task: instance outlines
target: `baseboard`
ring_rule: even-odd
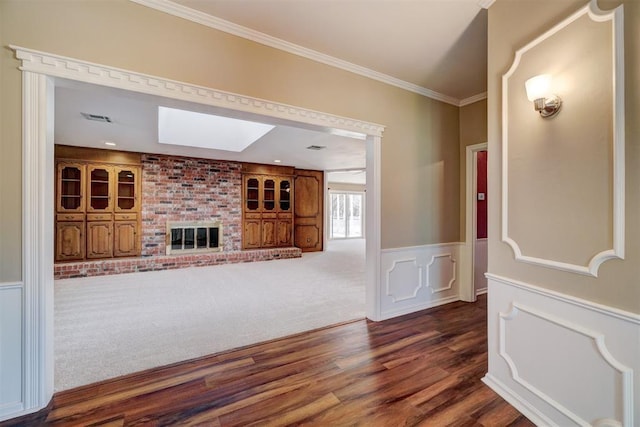
[[[512,400],[529,409],[532,421],[541,419],[543,425],[587,425],[632,427],[638,425],[633,421],[640,419],[640,375],[640,327],[640,316],[516,280],[489,274],[488,311],[489,371],[485,382],[513,404]]]
[[[537,426],[543,426],[554,427],[556,424],[539,411],[527,401],[522,399],[516,394],[509,389],[501,382],[491,375],[488,372],[482,379],[483,383],[484,383],[506,401]]]
[[[460,301],[460,298],[456,296],[442,299],[428,302],[411,306],[395,311],[390,311],[383,313],[384,317],[380,320],[386,320],[391,318],[400,316],[423,310],[447,304],[458,301]]]
[[[460,287],[458,276],[461,245],[459,242],[388,249],[381,251],[381,260],[380,264],[381,278],[380,307],[381,319],[386,319],[422,310],[455,301],[460,300]]]
[[[484,287],[486,288],[478,289],[476,291],[476,296],[483,295],[483,294],[487,294],[488,290],[488,288]]]

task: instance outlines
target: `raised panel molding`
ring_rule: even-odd
[[[513,380],[552,406],[579,425],[587,426],[594,424],[612,426],[632,426],[630,421],[633,417],[632,408],[632,388],[633,370],[617,361],[611,354],[606,346],[603,334],[572,323],[553,315],[531,308],[519,303],[513,302],[510,312],[500,313],[499,332],[499,354],[507,362]],[[597,352],[603,363],[608,364],[612,371],[619,373],[620,378],[612,381],[621,385],[615,394],[621,397],[622,403],[622,420],[615,420],[608,418],[602,418],[594,420],[585,420],[565,405],[559,402],[559,398],[555,398],[541,390],[525,379],[518,369],[517,364],[507,351],[507,322],[516,321],[520,313],[525,313],[585,337],[593,341],[593,350]],[[593,380],[592,388],[598,388],[601,383]],[[566,358],[571,358],[572,354],[562,354]],[[579,358],[585,354],[575,354],[574,357]]]
[[[536,424],[553,426],[572,425],[610,427],[634,427],[640,415],[640,399],[637,394],[640,384],[637,373],[640,369],[640,315],[601,305],[519,281],[487,273],[489,281],[488,319],[489,343],[489,371],[483,381]]]
[[[510,68],[502,77],[502,225],[502,240],[512,248],[516,260],[523,262],[580,274],[597,277],[599,266],[609,259],[624,259],[625,215],[625,149],[624,74],[623,27],[623,7],[621,6],[607,12],[600,10],[596,0],[591,0],[588,4],[554,27],[520,49],[516,51],[514,60]],[[563,261],[538,257],[524,254],[519,244],[509,234],[509,211],[508,207],[509,193],[508,165],[509,107],[508,103],[509,79],[516,71],[524,54],[585,15],[595,22],[612,21],[613,29],[612,41],[614,54],[612,83],[613,87],[613,150],[612,173],[613,177],[612,248],[599,248],[597,253],[588,261],[587,265],[579,265]],[[585,234],[590,230],[584,230]]]
[[[459,267],[455,261],[460,251],[461,244],[456,242],[400,248],[383,249],[381,255],[381,268],[384,273],[381,288],[382,298],[380,302],[381,320],[460,300],[459,288],[457,280]]]
[[[21,70],[107,86],[143,93],[161,96],[167,96],[177,99],[257,114],[285,120],[302,122],[330,128],[337,128],[353,132],[362,137],[366,135],[381,136],[384,126],[279,103],[209,88],[93,63],[11,45],[11,49],[15,50],[17,58],[22,61]]]
[[[418,292],[423,287],[422,271],[422,267],[418,266],[416,258],[402,260],[394,260],[392,267],[387,272],[387,285],[386,294],[392,298],[393,302],[397,302],[415,298]]]
[[[441,292],[452,289],[453,285],[456,280],[456,262],[450,253],[445,254],[432,255],[431,260],[427,266],[427,286],[431,291],[433,293]],[[450,271],[448,273],[449,280],[440,281],[433,277],[432,272],[435,271],[439,264],[443,264],[441,274],[447,272],[447,263],[450,267]],[[440,275],[437,279],[442,279],[447,276]]]

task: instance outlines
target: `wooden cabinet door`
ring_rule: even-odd
[[[261,247],[261,219],[245,219],[244,223],[243,238],[243,249],[253,249]]]
[[[262,180],[262,212],[267,213],[272,213],[277,211],[276,189],[277,185],[277,178],[272,176],[265,176]]]
[[[262,247],[276,247],[276,225],[277,221],[274,219],[269,219],[265,220],[262,220]]]
[[[82,221],[76,221],[72,222],[56,222],[56,252],[55,257],[56,261],[82,260],[85,256],[85,238],[84,233],[85,223]]]
[[[140,212],[140,197],[139,193],[140,189],[140,168],[133,166],[118,166],[114,168],[114,181],[115,199],[114,208],[115,212]]]
[[[128,256],[133,256],[138,255],[137,222],[133,221],[116,221],[114,224],[114,244],[113,253],[115,257]]]
[[[93,221],[87,222],[87,258],[109,258],[113,256],[113,222],[109,221]]]
[[[293,225],[291,220],[277,220],[276,236],[277,240],[276,241],[277,246],[281,247],[285,247],[292,246]]]
[[[322,171],[300,170],[295,170],[296,175],[294,181],[294,240],[295,246],[300,248],[304,252],[323,251],[323,223],[324,219],[323,210],[324,186],[324,175]]]
[[[86,183],[85,173],[86,169],[84,164],[78,163],[60,162],[57,164],[56,187],[56,210],[60,213],[68,213],[75,212],[80,213],[85,211],[85,181]]]
[[[262,178],[255,175],[245,175],[243,178],[243,210],[246,212],[255,212],[253,213],[261,212],[262,196]]]
[[[105,165],[92,165],[87,165],[87,202],[86,211],[99,213],[108,212],[113,212],[113,167]]]
[[[278,212],[284,213],[288,213],[292,212],[293,208],[293,180],[289,177],[284,178],[280,178],[277,182],[278,204]]]

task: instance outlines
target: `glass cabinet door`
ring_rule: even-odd
[[[58,165],[58,181],[57,185],[58,197],[58,211],[63,212],[84,212],[83,200],[84,190],[84,165],[76,164],[66,164],[62,163]]]
[[[87,207],[87,211],[111,211],[111,204],[110,189],[111,181],[110,177],[111,173],[111,168],[104,166],[89,166],[88,170],[89,180],[89,187],[88,191],[89,203]]]
[[[279,186],[280,193],[279,194],[279,209],[282,211],[290,211],[291,207],[291,184],[289,180],[284,179],[280,181]]]
[[[259,209],[259,182],[258,178],[252,178],[254,177],[246,179],[246,194],[245,196],[246,210],[255,211]]]
[[[264,180],[264,210],[269,211],[273,211],[275,208],[275,180],[269,178]]]
[[[116,168],[116,211],[131,211],[137,208],[137,178],[138,171],[133,168]]]

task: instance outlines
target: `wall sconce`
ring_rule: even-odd
[[[549,92],[551,77],[549,74],[543,74],[531,78],[526,81],[525,86],[529,101],[533,101],[535,110],[539,112],[541,117],[548,118],[555,116],[559,112],[562,105],[562,101],[558,96],[554,95]]]

